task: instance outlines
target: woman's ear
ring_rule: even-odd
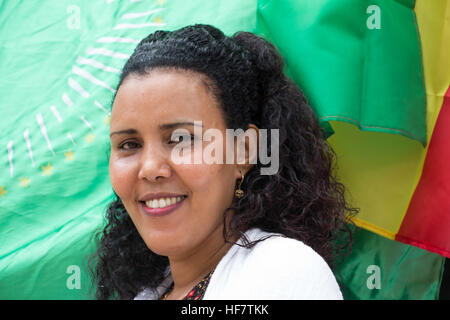
[[[235,157],[236,169],[236,178],[241,178],[241,173],[245,175],[257,162],[258,156],[259,132],[259,128],[253,124],[249,124],[248,129],[244,133],[237,137],[237,142],[235,146],[235,151],[236,159]]]

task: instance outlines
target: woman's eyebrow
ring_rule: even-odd
[[[196,126],[202,127],[201,122],[200,123],[188,122],[174,122],[176,123],[172,123],[164,124],[159,126],[160,130],[165,130],[187,125]],[[110,137],[111,137],[115,134],[136,134],[139,132],[135,129],[130,128],[130,129],[121,130],[110,133]]]
[[[159,126],[160,130],[164,130],[176,128],[176,127],[189,125],[192,126],[197,126],[202,127],[201,122],[197,123],[191,122],[174,122],[176,123],[172,123],[164,124]]]
[[[135,134],[139,132],[135,129],[127,129],[123,130],[117,131],[110,133],[110,137],[115,134]]]

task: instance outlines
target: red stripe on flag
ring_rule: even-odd
[[[420,180],[415,190],[407,211],[400,228],[396,236],[396,240],[426,249],[450,258],[450,86],[445,95],[430,141]]]

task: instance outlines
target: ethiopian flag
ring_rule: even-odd
[[[214,1],[192,0],[33,0],[21,1],[7,0],[0,3],[0,212],[0,299],[93,299],[91,279],[87,269],[87,257],[95,250],[94,233],[104,226],[104,213],[113,196],[108,173],[110,107],[122,67],[141,39],[158,29],[173,30],[194,23],[213,24],[229,35],[241,30],[253,32],[265,37],[276,45],[286,60],[286,72],[305,93],[338,156],[338,176],[348,188],[348,199],[361,210],[355,221],[358,226],[353,251],[335,272],[347,299],[434,299],[438,296],[444,259],[450,252],[449,150],[445,146],[449,136],[449,64],[450,6],[447,1],[381,0],[218,0]],[[412,263],[426,271],[418,273],[411,269]]]
[[[408,14],[411,32],[409,41],[411,46],[394,49],[397,53],[405,56],[403,63],[399,58],[394,66],[388,67],[395,75],[401,77],[395,80],[414,90],[387,93],[380,90],[375,92],[392,101],[391,112],[386,111],[385,116],[390,117],[403,107],[403,123],[411,123],[410,112],[421,110],[421,121],[425,126],[420,126],[420,136],[426,137],[426,141],[419,139],[405,139],[403,130],[399,135],[375,134],[366,133],[342,122],[332,122],[336,133],[330,140],[340,156],[340,173],[362,213],[354,220],[358,225],[388,238],[393,239],[450,257],[450,159],[450,154],[448,146],[450,122],[449,112],[450,100],[450,54],[448,50],[450,43],[450,2],[446,1],[409,1]],[[396,17],[385,14],[384,22],[389,20],[394,28],[403,30],[407,24],[397,25]],[[393,90],[402,89],[387,80],[390,76],[388,71],[378,81],[387,82]],[[423,90],[419,85],[412,87],[411,82],[420,77],[423,84]],[[399,70],[403,67],[413,70],[413,75]],[[415,54],[419,57],[417,66],[411,59]],[[419,100],[414,99],[419,96],[425,99],[419,108]],[[405,6],[408,1],[397,1]],[[412,44],[420,45],[416,51]],[[406,31],[401,42],[406,40]],[[384,56],[390,56],[387,50]]]

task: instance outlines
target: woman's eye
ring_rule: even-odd
[[[138,143],[131,141],[127,141],[129,142],[125,142],[119,146],[119,149],[126,150],[131,150],[136,148],[140,145]]]
[[[178,143],[187,142],[191,142],[197,139],[196,138],[194,135],[190,134],[190,135],[185,134],[187,135],[182,135],[174,136],[170,139],[169,144]]]

